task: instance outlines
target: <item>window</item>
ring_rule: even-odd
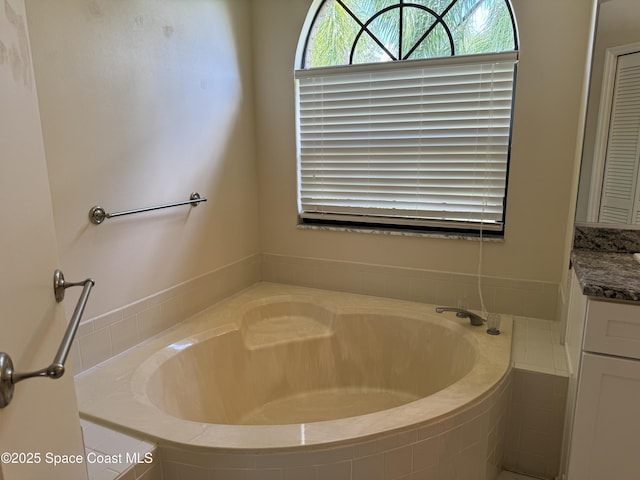
[[[517,50],[517,39],[512,10],[507,0],[327,0],[314,2],[299,47],[296,79],[298,162],[298,204],[301,223],[474,233],[480,230],[503,235]]]

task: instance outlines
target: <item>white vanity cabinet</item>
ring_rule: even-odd
[[[581,338],[572,340],[581,342],[580,350],[574,354],[574,363],[579,358],[576,377],[577,383],[573,408],[573,421],[568,449],[568,459],[567,480],[640,480],[640,302],[624,303],[588,297],[578,298],[572,293],[572,303],[570,308],[567,343],[571,358],[571,325],[583,324],[584,330]],[[574,331],[580,333],[579,325]]]

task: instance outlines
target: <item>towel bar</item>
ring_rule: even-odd
[[[15,371],[11,358],[6,352],[0,352],[0,409],[5,407],[12,401],[15,384],[23,380],[38,377],[47,377],[53,379],[61,378],[65,371],[65,363],[75,336],[91,290],[95,283],[91,278],[87,279],[81,282],[66,282],[64,276],[60,270],[56,270],[54,274],[54,292],[57,303],[61,302],[64,297],[64,290],[69,287],[76,286],[83,286],[83,290],[79,299],[55,357],[49,366],[33,372],[21,373]]]
[[[193,192],[188,201],[183,201],[174,203],[158,205],[149,207],[124,211],[121,212],[107,213],[104,208],[98,205],[91,208],[89,212],[89,218],[92,223],[97,225],[102,223],[106,219],[121,216],[139,213],[189,204],[194,207],[198,206],[200,202],[206,202],[207,198],[201,198],[198,192]]]

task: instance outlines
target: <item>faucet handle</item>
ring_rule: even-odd
[[[496,313],[488,313],[487,318],[487,322],[488,326],[487,333],[491,335],[499,335],[501,330],[499,330],[501,319],[500,314]]]
[[[484,324],[484,319],[478,315],[468,310],[458,308],[450,307],[436,307],[436,313],[442,313],[446,311],[455,312],[457,317],[462,318],[469,318],[472,326],[480,326]]]

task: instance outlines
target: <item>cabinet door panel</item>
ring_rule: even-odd
[[[640,359],[640,308],[635,304],[618,303],[594,300],[590,299],[588,303],[588,309],[583,349],[586,351]]]
[[[638,412],[640,405],[640,362],[621,358],[609,357],[585,353],[582,360],[569,462],[568,480],[598,480],[609,478],[620,480],[638,480],[640,473],[640,456],[638,449],[640,434],[640,416]]]

